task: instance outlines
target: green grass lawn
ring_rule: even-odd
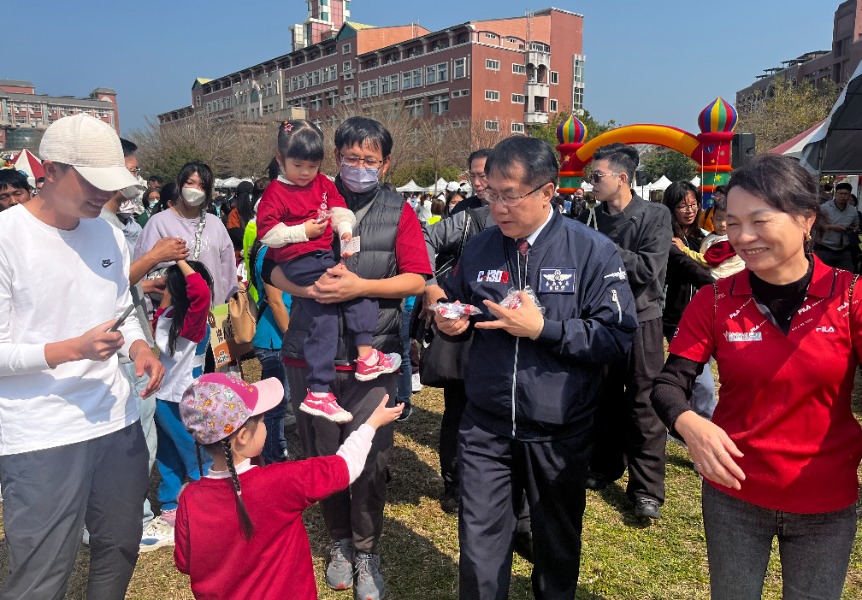
[[[700,510],[700,480],[682,447],[668,443],[667,498],[661,521],[646,527],[632,517],[622,481],[599,493],[589,492],[584,524],[579,600],[619,599],[700,599],[709,597],[707,565]],[[457,598],[457,518],[440,511],[438,500],[442,489],[436,445],[443,404],[441,391],[429,388],[414,396],[415,410],[409,422],[397,425],[382,543],[382,570],[386,578],[391,600],[440,600]],[[187,578],[175,571],[172,548],[141,555],[126,598],[155,600],[192,598]],[[315,506],[305,513],[321,598],[351,600],[350,592],[331,592],[321,578],[328,540],[319,510]],[[844,598],[862,600],[862,532],[854,547]],[[510,599],[517,600],[532,598],[530,583],[530,564],[515,556]],[[67,597],[73,599],[85,598],[88,551],[82,548]],[[780,577],[777,571],[777,553],[773,553],[764,598],[780,599]],[[6,554],[0,544],[0,569],[5,572]],[[856,395],[856,414],[862,416],[862,403]],[[292,452],[298,449],[298,438],[291,436]]]

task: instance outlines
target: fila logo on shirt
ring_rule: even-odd
[[[507,271],[495,270],[490,270],[486,271],[479,271],[476,281],[479,282],[508,283],[510,276]]]
[[[835,333],[835,328],[830,326],[819,326],[815,328],[815,331],[823,333]]]

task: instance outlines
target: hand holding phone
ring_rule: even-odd
[[[113,332],[117,331],[124,322],[129,315],[133,312],[135,308],[134,304],[126,308],[122,314],[108,331]]]

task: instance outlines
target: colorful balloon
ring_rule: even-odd
[[[561,145],[562,144],[582,143],[587,135],[587,127],[578,119],[573,114],[568,119],[559,125],[557,129],[557,137]]]
[[[701,131],[705,133],[724,132],[732,132],[737,122],[738,117],[737,112],[734,107],[722,98],[718,97],[715,101],[703,109],[698,118],[698,124]]]

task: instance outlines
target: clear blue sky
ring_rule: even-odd
[[[416,20],[431,31],[469,20],[514,16],[553,5],[585,15],[584,50],[587,57],[585,107],[601,120],[615,119],[619,124],[660,123],[695,131],[698,112],[719,94],[733,103],[736,90],[749,85],[762,70],[811,50],[830,49],[833,17],[840,0],[726,0],[717,3],[698,0],[594,0],[584,1],[548,0],[548,4],[510,0],[435,0],[431,3],[384,0],[352,0],[351,20],[374,25],[406,24]],[[122,131],[143,127],[146,117],[190,104],[190,87],[195,77],[216,77],[290,51],[290,26],[306,19],[305,0],[274,0],[187,2],[182,0],[138,2],[91,0],[68,2],[49,0],[40,3],[38,11],[22,3],[4,18],[19,14],[19,22],[7,22],[3,34],[4,59],[0,65],[0,78],[30,80],[40,94],[85,96],[97,86],[117,89]]]

